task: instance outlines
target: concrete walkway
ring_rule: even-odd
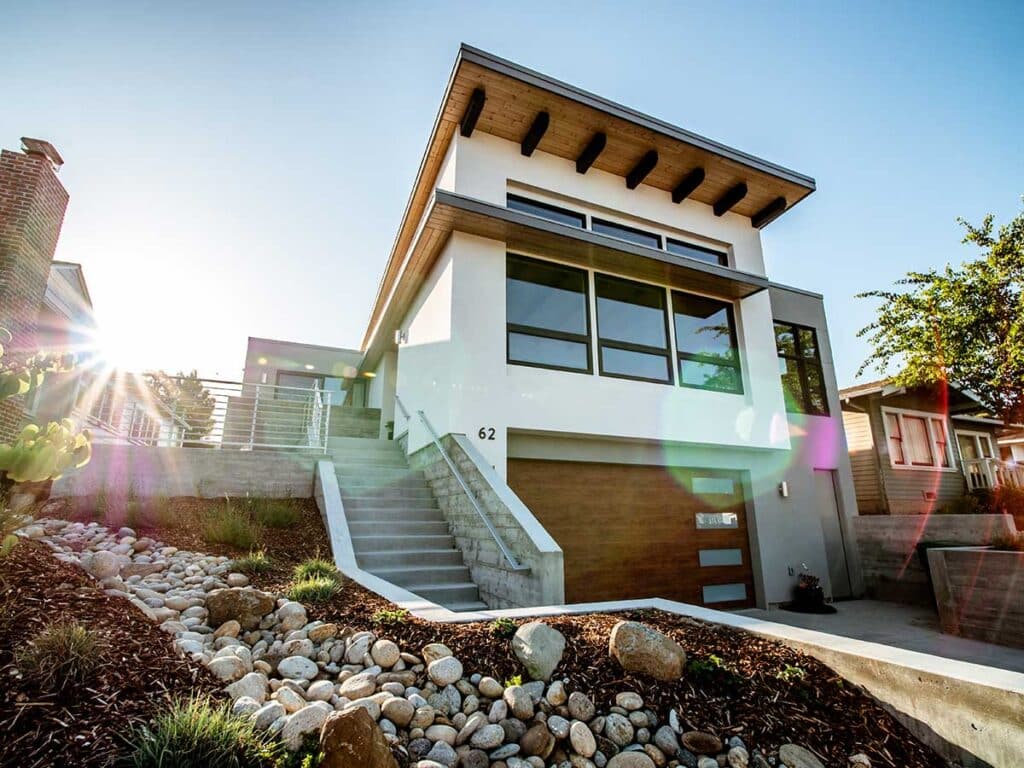
[[[750,609],[737,612],[745,615],[778,623],[881,644],[1020,673],[1024,673],[1024,650],[939,633],[937,614],[932,609],[871,600],[854,600],[835,603],[838,613],[829,615],[802,614],[778,609],[770,610]]]

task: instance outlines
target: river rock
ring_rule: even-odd
[[[607,768],[656,768],[653,760],[646,753],[639,751],[629,751],[627,752],[622,752],[612,757],[607,764]]]
[[[681,646],[670,638],[658,631],[637,622],[621,621],[614,626],[609,641],[609,652],[627,672],[642,673],[660,680],[673,681],[681,678],[685,667],[686,655]]]
[[[589,758],[593,756],[597,749],[597,745],[595,737],[593,733],[585,722],[577,720],[570,725],[570,742],[574,750],[583,757]]]
[[[318,668],[316,663],[309,659],[303,656],[290,656],[279,662],[277,670],[279,675],[284,678],[306,680],[312,680],[318,673]]]
[[[721,739],[714,735],[706,732],[696,731],[690,731],[683,734],[681,738],[682,745],[688,750],[699,755],[716,755],[721,751],[723,747]]]
[[[528,729],[519,741],[522,752],[529,756],[537,756],[545,760],[550,755],[554,748],[555,744],[555,738],[545,724],[538,724]]]
[[[330,714],[323,724],[320,737],[320,750],[324,756],[319,768],[399,768],[382,731],[363,708],[355,708]]]
[[[535,621],[520,625],[512,639],[513,651],[532,679],[548,681],[562,658],[565,646],[565,638],[559,631],[542,622]]]
[[[247,588],[222,588],[213,590],[207,594],[205,607],[208,612],[207,622],[209,626],[218,627],[226,622],[233,620],[238,621],[243,630],[252,630],[258,627],[262,618],[273,611],[275,603],[273,596],[258,590]]]
[[[781,746],[779,750],[779,760],[788,768],[825,768],[820,759],[807,749],[801,746],[790,743]]]
[[[440,688],[453,684],[462,678],[463,670],[463,666],[460,661],[453,656],[446,656],[438,659],[430,663],[426,671],[432,682]]]

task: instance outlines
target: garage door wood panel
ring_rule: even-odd
[[[744,583],[748,600],[713,604],[716,608],[753,604],[753,589],[742,486],[738,473],[698,469],[526,459],[509,459],[507,482],[564,550],[566,601],[571,602],[638,598],[655,596],[704,605],[702,587],[707,585]],[[700,567],[697,552],[702,549],[741,549],[742,565]],[[731,478],[736,493],[705,495],[692,493],[694,477]],[[696,515],[700,513],[731,513],[737,516],[738,528],[697,530]]]

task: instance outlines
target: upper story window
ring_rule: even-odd
[[[658,249],[662,249],[662,239],[660,235],[624,225],[592,217],[591,222],[591,230],[597,233],[611,236],[641,245]]]
[[[951,447],[949,443],[945,419],[941,414],[890,408],[883,408],[882,413],[891,465],[896,468],[931,468],[935,469],[950,468],[952,464]]]
[[[666,250],[671,253],[697,259],[708,263],[728,266],[728,258],[726,253],[688,243],[670,238],[666,238]]]
[[[507,259],[506,297],[507,303],[507,362],[571,371],[592,372],[591,358],[588,285],[588,275],[585,271],[547,262],[509,255]]]
[[[597,309],[597,326],[600,373],[604,375],[667,383],[672,381],[666,306],[666,290],[655,286],[600,274],[595,274],[595,290]]]
[[[543,202],[533,200],[509,194],[507,198],[507,207],[516,210],[534,215],[560,223],[581,228],[586,228],[586,215]]]
[[[729,303],[705,297],[673,291],[672,299],[678,358],[680,383],[685,386],[728,392],[739,393],[743,392],[733,308]]]
[[[787,412],[828,416],[829,412],[817,337],[814,329],[776,321],[775,331],[780,370]]]

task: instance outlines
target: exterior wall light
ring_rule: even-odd
[[[789,489],[787,481],[783,481],[779,483],[778,488],[779,495],[783,498],[789,498]]]

